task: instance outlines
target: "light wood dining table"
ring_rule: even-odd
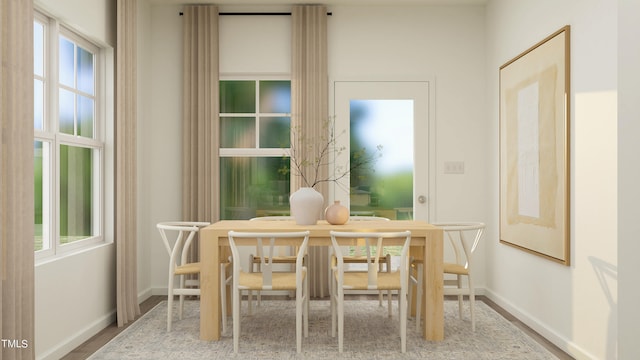
[[[391,232],[409,230],[412,237],[410,253],[413,258],[424,260],[423,273],[423,303],[416,306],[422,306],[424,340],[439,341],[444,339],[443,278],[443,230],[424,221],[410,220],[374,221],[354,221],[341,225],[332,225],[323,220],[314,225],[298,225],[293,221],[270,221],[224,220],[210,225],[200,230],[200,260],[201,264],[200,283],[200,340],[220,340],[222,311],[220,297],[220,263],[229,257],[228,238],[228,231],[272,232],[281,231],[310,231],[309,246],[331,246],[330,230],[362,232]],[[414,314],[415,309],[409,310]]]

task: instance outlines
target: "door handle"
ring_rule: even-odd
[[[419,196],[418,197],[418,201],[421,205],[422,204],[426,203],[427,199],[426,196],[422,195],[421,195]]]

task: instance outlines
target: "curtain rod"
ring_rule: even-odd
[[[220,15],[218,16],[236,16],[240,15],[249,16],[290,16],[292,12],[222,12],[218,14]],[[327,12],[327,16],[332,16],[332,12]],[[179,12],[179,16],[183,16],[183,12]]]

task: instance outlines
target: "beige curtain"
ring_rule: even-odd
[[[292,126],[300,130],[301,134],[295,138],[311,139],[327,137],[325,124],[328,120],[328,81],[327,58],[327,16],[326,7],[321,5],[295,5],[292,11],[292,77],[291,86]],[[326,248],[318,247],[311,247],[309,252],[310,258],[310,289],[312,297],[323,297],[328,296],[328,253]],[[298,149],[312,152],[309,156],[302,154],[303,158],[310,158],[311,154],[318,154],[318,149],[300,144],[291,144]],[[328,196],[328,188],[327,183],[323,183],[315,188],[323,194],[326,203]],[[300,178],[291,178],[291,192],[295,191],[302,186]],[[322,170],[325,176],[328,170],[325,166]]]
[[[137,178],[136,146],[137,120],[137,49],[136,10],[137,2],[128,0],[117,0],[117,37],[116,60],[116,123],[115,127],[116,169],[116,218],[115,223],[117,294],[117,318],[118,326],[122,326],[132,320],[140,314],[138,300],[137,277],[137,204],[136,200]]]
[[[29,0],[2,0],[0,7],[0,96],[0,269],[1,276],[0,295],[1,312],[0,317],[0,338],[4,341],[14,341],[12,346],[2,346],[0,359],[35,359],[34,337],[34,207],[33,168],[34,164],[33,109],[33,2]]]
[[[208,5],[184,6],[183,13],[183,116],[182,139],[183,143],[182,188],[182,215],[184,220],[213,222],[219,220],[219,165],[218,156],[219,140],[218,135],[219,121],[218,10],[218,6]],[[198,246],[192,246],[192,251],[197,252]]]

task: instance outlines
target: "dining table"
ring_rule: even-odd
[[[394,232],[407,230],[411,232],[410,257],[423,260],[423,300],[421,305],[412,300],[411,314],[415,314],[415,306],[422,306],[423,322],[423,338],[429,341],[441,341],[444,337],[443,257],[443,232],[441,228],[420,220],[362,221],[350,221],[341,225],[333,225],[322,219],[312,225],[300,225],[293,221],[260,221],[238,220],[221,220],[201,229],[199,242],[201,270],[200,277],[200,339],[209,341],[220,340],[222,311],[220,297],[220,264],[227,261],[230,253],[228,238],[228,231],[264,232],[309,231],[309,246],[331,247],[330,231],[334,230],[339,231],[370,232]],[[347,242],[339,245],[349,245]]]

